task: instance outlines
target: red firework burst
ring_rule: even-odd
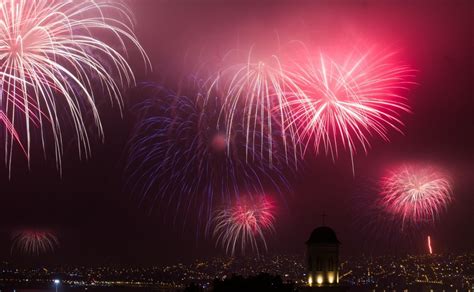
[[[249,244],[252,250],[258,252],[258,238],[262,242],[266,250],[267,247],[264,232],[268,230],[273,230],[275,204],[266,196],[260,196],[258,197],[248,197],[239,199],[235,203],[228,207],[218,210],[212,220],[214,227],[213,235],[217,237],[217,242],[221,242],[222,245],[228,253],[234,254],[239,241],[243,254],[245,251],[245,247]]]
[[[54,251],[59,244],[58,238],[54,232],[46,230],[21,230],[13,233],[12,236],[12,252],[15,250],[27,255],[38,255]]]
[[[400,119],[400,112],[410,112],[405,97],[401,95],[411,81],[414,71],[405,65],[398,65],[392,59],[394,53],[384,54],[375,54],[371,52],[363,55],[352,54],[341,63],[322,54],[314,58],[310,57],[306,61],[295,63],[292,77],[303,93],[291,100],[286,105],[292,113],[289,124],[296,124],[298,139],[308,147],[312,142],[317,153],[324,149],[325,153],[334,159],[338,156],[339,148],[348,150],[352,159],[359,145],[367,153],[370,146],[369,137],[375,134],[385,140],[389,140],[388,131],[391,128],[401,132],[401,127],[403,123]]]
[[[378,203],[383,210],[397,218],[402,220],[402,226],[406,223],[418,224],[424,222],[433,222],[438,216],[441,211],[445,210],[447,206],[452,200],[452,187],[449,177],[442,171],[434,166],[426,165],[411,164],[401,166],[389,171],[387,175],[381,179],[381,196]]]

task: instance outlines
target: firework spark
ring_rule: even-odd
[[[400,218],[402,222],[402,226],[406,223],[410,223],[417,224],[425,222],[433,222],[452,200],[452,189],[450,180],[444,172],[432,166],[427,165],[409,164],[394,169],[381,179],[381,191],[380,198],[378,203],[384,211],[395,217]]]
[[[325,153],[336,159],[341,148],[348,150],[352,161],[359,144],[366,153],[370,147],[369,136],[376,134],[385,140],[389,140],[388,129],[392,128],[400,132],[403,124],[399,117],[401,112],[409,112],[409,108],[400,92],[405,91],[414,72],[407,66],[395,64],[391,59],[394,54],[374,55],[370,53],[357,57],[353,54],[344,61],[339,63],[321,53],[317,58],[308,57],[306,61],[295,62],[291,71],[291,77],[303,93],[295,96],[284,105],[291,111],[289,125],[296,124],[298,140],[305,145],[304,150],[312,143],[317,153],[324,149]]]
[[[134,75],[126,59],[127,43],[134,44],[147,64],[148,59],[132,31],[132,23],[127,8],[119,2],[100,1],[21,0],[5,0],[0,3],[0,85],[1,91],[0,108],[9,118],[11,124],[21,126],[26,135],[25,140],[27,156],[29,160],[34,128],[39,128],[42,147],[45,148],[47,136],[53,136],[56,161],[60,169],[63,144],[63,123],[67,121],[74,125],[79,155],[88,157],[90,153],[89,134],[86,129],[83,112],[90,109],[93,113],[93,118],[100,137],[104,137],[99,114],[96,104],[97,98],[93,89],[99,89],[121,108],[122,107],[121,88],[134,82]],[[12,140],[19,140],[19,135],[11,135],[11,141],[5,141],[7,146],[12,144]],[[64,116],[62,110],[68,112]]]
[[[37,255],[44,254],[49,252],[53,252],[59,244],[58,239],[54,232],[45,230],[23,230],[12,233],[12,252],[16,250],[26,255]]]
[[[179,210],[176,214],[188,214],[190,209],[197,211],[199,220],[206,224],[215,203],[226,202],[244,193],[261,193],[263,189],[270,188],[278,194],[281,187],[287,187],[288,183],[279,167],[284,159],[274,144],[274,167],[268,167],[267,156],[258,156],[257,153],[246,158],[247,150],[242,127],[235,127],[231,136],[221,132],[217,128],[220,106],[209,102],[203,104],[197,97],[202,91],[193,85],[186,89],[181,89],[181,93],[188,92],[190,97],[177,94],[157,85],[147,87],[152,91],[148,93],[150,97],[137,108],[136,112],[142,114],[131,141],[127,169],[130,178],[129,182],[132,187],[132,192],[141,194],[150,209],[157,206],[156,201],[160,201],[158,207],[165,206],[167,211],[172,206]],[[268,147],[265,143],[262,147]]]
[[[229,253],[234,254],[239,242],[243,254],[247,245],[250,245],[251,249],[258,254],[259,250],[259,240],[267,250],[267,246],[264,233],[268,231],[273,231],[275,204],[266,196],[261,196],[253,197],[249,196],[240,198],[231,205],[217,211],[212,219],[212,225],[214,226],[213,235],[217,238],[217,242],[221,242],[223,248]]]

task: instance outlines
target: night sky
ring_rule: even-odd
[[[270,253],[303,253],[305,241],[313,229],[321,224],[321,213],[327,213],[326,224],[335,229],[342,244],[342,256],[370,253],[419,253],[425,249],[424,237],[397,237],[393,239],[376,241],[375,231],[368,230],[364,208],[375,195],[368,186],[377,180],[386,166],[405,161],[426,161],[440,165],[452,174],[455,200],[440,217],[435,226],[421,232],[422,236],[430,234],[438,251],[471,251],[474,246],[474,150],[473,26],[473,5],[470,1],[258,1],[180,1],[137,0],[129,2],[136,19],[136,32],[153,65],[153,71],[145,72],[143,63],[130,51],[138,82],[153,81],[173,86],[179,74],[199,58],[199,50],[212,50],[221,55],[231,47],[253,44],[269,47],[281,41],[302,40],[328,47],[349,46],[349,40],[373,43],[399,50],[404,61],[417,70],[415,83],[408,94],[408,101],[414,113],[401,116],[405,122],[404,135],[390,130],[390,143],[373,136],[372,147],[366,156],[362,151],[356,155],[354,174],[348,156],[343,153],[334,164],[328,156],[307,157],[304,167],[294,175],[289,175],[292,192],[283,194],[287,203],[279,206],[275,226],[276,232],[267,236]],[[0,258],[25,262],[32,261],[24,256],[10,256],[10,232],[20,227],[38,227],[56,230],[61,244],[56,253],[36,260],[56,263],[116,263],[149,264],[173,263],[224,254],[222,249],[190,221],[184,226],[157,212],[150,212],[138,204],[138,194],[132,194],[125,185],[127,177],[123,170],[127,157],[127,143],[136,119],[131,109],[140,95],[140,89],[130,89],[126,95],[126,107],[122,119],[118,110],[105,102],[99,105],[105,132],[105,142],[93,141],[93,153],[89,160],[78,160],[74,142],[66,143],[62,175],[57,171],[52,155],[45,161],[39,148],[33,155],[30,170],[20,155],[15,156],[10,180],[6,167],[1,169],[0,224]]]

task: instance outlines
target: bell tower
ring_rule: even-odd
[[[306,242],[307,249],[306,256],[308,276],[307,281],[308,286],[313,287],[323,287],[338,286],[339,282],[339,247],[340,243],[337,238],[335,232],[330,228],[326,226],[322,226],[313,230],[309,238]]]

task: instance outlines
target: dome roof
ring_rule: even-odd
[[[328,244],[340,244],[334,231],[330,228],[326,226],[322,226],[313,230],[310,237],[306,243],[307,244],[319,243]]]

